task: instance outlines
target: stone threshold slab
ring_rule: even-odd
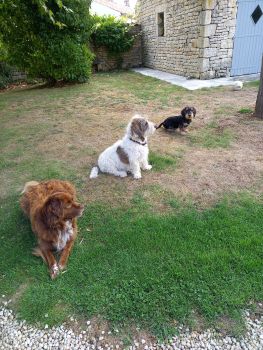
[[[250,76],[234,77],[222,78],[206,80],[192,79],[188,79],[185,77],[153,69],[141,67],[139,68],[133,68],[132,71],[139,73],[143,75],[148,76],[162,80],[174,85],[177,85],[189,90],[195,90],[204,88],[208,88],[222,86],[232,86],[238,88],[242,85],[241,81],[249,81],[259,79],[259,75],[255,74]],[[240,80],[236,79],[240,78]]]

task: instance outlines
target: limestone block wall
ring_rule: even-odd
[[[233,45],[233,40],[235,31],[237,7],[237,0],[139,0],[139,18],[142,28],[143,64],[147,67],[153,68],[185,76],[206,79],[225,76],[229,76],[232,61]],[[158,13],[164,12],[164,36],[158,36]]]
[[[232,62],[234,37],[236,25],[237,5],[237,0],[205,0],[202,4],[202,10],[200,14],[201,38],[200,40],[203,40],[203,44],[200,50],[200,78],[205,79],[229,76]]]
[[[199,77],[199,68],[200,64],[199,57],[199,32],[200,28],[199,23],[199,14],[202,9],[202,5],[200,0],[140,0],[139,5],[139,20],[142,27],[143,63],[146,67],[153,68],[186,76],[195,77]],[[164,36],[158,36],[157,24],[159,12],[164,12]]]

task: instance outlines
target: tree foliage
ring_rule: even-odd
[[[0,30],[2,33],[2,39],[8,53],[8,61],[19,69],[26,71],[30,76],[43,78],[50,81],[58,81],[58,80],[83,82],[87,80],[91,72],[91,65],[93,56],[87,46],[91,28],[91,21],[89,13],[90,0],[47,0],[0,0]]]
[[[12,74],[12,69],[9,65],[4,62],[0,62],[0,89],[2,89],[6,87],[11,83],[12,83],[13,79]]]
[[[93,22],[94,22],[92,31],[91,40],[94,45],[98,47],[103,46],[107,48],[110,53],[117,56],[129,50],[132,46],[134,42],[134,35],[130,33],[131,26],[123,21],[112,16],[98,16],[97,15],[93,16]]]

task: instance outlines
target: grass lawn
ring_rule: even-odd
[[[236,329],[240,323],[240,311],[250,304],[263,299],[262,238],[263,216],[262,198],[263,148],[262,138],[263,124],[252,117],[258,86],[254,83],[245,85],[242,91],[232,91],[226,88],[221,88],[191,92],[150,78],[127,72],[94,75],[89,84],[54,89],[24,88],[0,93],[0,148],[0,238],[0,293],[12,298],[11,306],[24,318],[31,322],[38,321],[52,325],[63,321],[72,313],[80,319],[100,318],[108,322],[111,328],[121,327],[126,335],[134,325],[152,334],[164,337],[174,332],[179,322],[192,325],[218,323],[223,318],[236,320]],[[71,256],[67,272],[54,281],[50,281],[46,266],[31,254],[35,241],[28,222],[19,208],[19,194],[26,181],[51,178],[69,179],[77,186],[80,200],[87,206],[84,215],[79,221],[79,235]],[[143,174],[143,180],[120,179],[104,175],[93,181],[88,178],[89,172],[99,153],[123,134],[128,121],[135,112],[147,114],[156,123],[170,115],[176,114],[187,104],[194,105],[198,113],[186,136],[158,130],[150,141],[150,159],[154,170]]]

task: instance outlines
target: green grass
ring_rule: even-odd
[[[99,315],[110,321],[112,325],[125,325],[131,322],[148,329],[160,336],[164,336],[173,330],[173,320],[187,322],[192,310],[197,310],[210,322],[223,314],[234,315],[251,300],[261,300],[263,296],[262,285],[262,257],[263,241],[262,237],[263,215],[263,205],[247,197],[239,201],[223,201],[215,207],[201,213],[191,209],[168,215],[157,215],[142,207],[138,208],[136,203],[129,209],[112,209],[98,205],[88,206],[85,215],[79,220],[80,236],[74,248],[67,272],[54,281],[50,281],[45,264],[31,255],[31,250],[35,243],[28,222],[22,215],[16,197],[12,197],[0,207],[1,226],[0,267],[0,294],[14,294],[21,283],[25,283],[26,287],[17,305],[20,316],[32,322],[39,320],[52,325],[65,317],[69,311],[89,317]],[[49,317],[44,317],[47,312]]]
[[[235,107],[232,105],[226,105],[224,104],[220,107],[215,109],[215,110],[214,114],[217,116],[226,116],[230,114],[235,112]]]
[[[106,78],[105,83],[109,82],[108,78],[114,76],[114,80],[111,80],[111,87],[120,89],[130,93],[143,102],[147,102],[155,100],[159,101],[162,104],[167,104],[167,103],[172,93],[177,93],[177,96],[174,97],[174,101],[181,101],[181,94],[186,90],[178,86],[172,85],[168,83],[162,82],[156,78],[146,77],[140,74],[131,72],[127,73],[125,79],[123,79],[123,72],[116,72],[114,73],[101,73],[99,74],[102,79]],[[136,87],[133,85],[136,79]]]
[[[220,130],[218,126],[215,122],[211,122],[211,123],[197,133],[191,133],[190,138],[191,142],[195,145],[199,145],[202,147],[210,149],[217,148],[229,148],[233,139],[233,135],[231,131],[227,129]]]
[[[251,108],[241,108],[238,112],[241,114],[250,114],[254,112]]]
[[[189,201],[181,201],[170,192],[168,184],[155,182],[158,172],[174,174],[174,182],[184,152],[170,144],[167,148],[171,155],[150,152],[150,162],[157,173],[145,173],[141,183],[128,179],[123,181],[102,175],[93,186],[87,181],[90,165],[99,152],[96,135],[76,134],[78,124],[85,127],[91,122],[91,128],[98,128],[99,120],[108,114],[121,113],[119,119],[108,122],[113,131],[124,129],[127,120],[121,117],[138,109],[148,112],[157,118],[163,108],[181,110],[182,101],[192,102],[204,98],[210,103],[220,90],[190,92],[162,82],[133,73],[116,72],[111,74],[97,74],[88,84],[52,89],[39,89],[13,90],[0,94],[0,149],[0,184],[1,188],[0,219],[0,295],[14,296],[13,308],[24,318],[31,322],[38,321],[52,325],[62,322],[70,313],[88,318],[99,315],[109,321],[112,326],[116,325],[126,328],[133,323],[163,337],[174,332],[174,321],[192,323],[193,310],[197,311],[210,324],[223,314],[237,319],[241,309],[247,306],[249,301],[262,300],[262,234],[263,214],[262,203],[251,198],[236,197],[233,201],[223,201],[216,206],[201,212]],[[80,233],[69,262],[68,270],[55,281],[51,281],[46,267],[40,259],[32,256],[31,251],[36,243],[28,221],[23,215],[19,207],[19,194],[25,181],[34,179],[39,180],[51,178],[69,179],[76,185],[80,198],[85,198],[86,213],[79,221]],[[192,131],[189,136],[191,142],[206,148],[229,148],[234,135],[227,129],[221,129],[213,122],[198,132]],[[115,208],[103,202],[90,204],[90,197],[104,185],[105,196],[116,195],[129,198],[122,207]],[[54,147],[63,130],[68,133],[68,138],[62,139],[65,147],[40,148],[50,135],[54,135]],[[215,110],[216,115],[229,114],[229,105]],[[240,109],[241,105],[231,106],[231,112]],[[94,138],[91,146],[87,146],[90,137]],[[104,138],[108,140],[109,134],[104,134]]]
[[[172,208],[176,210],[177,212],[181,212],[185,210],[186,208],[189,209],[190,207],[194,207],[192,202],[191,202],[189,198],[187,202],[186,199],[184,203],[182,203],[182,201],[177,198],[172,197],[167,200],[167,204]]]
[[[175,167],[177,163],[177,159],[174,157],[167,155],[162,155],[152,152],[150,152],[149,157],[149,163],[153,166],[153,170],[156,171],[161,171],[166,169],[170,167],[174,168]]]
[[[245,86],[251,87],[255,87],[258,88],[260,84],[260,80],[254,80],[256,81],[247,82],[246,81]]]

